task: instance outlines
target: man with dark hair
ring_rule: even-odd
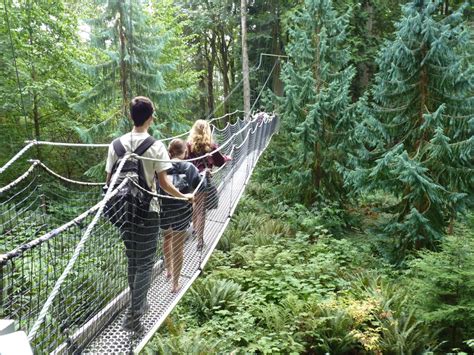
[[[111,143],[109,147],[106,168],[108,185],[120,159],[124,158],[125,154],[133,152],[144,157],[158,159],[162,161],[141,160],[134,158],[127,160],[121,173],[125,171],[139,171],[139,177],[146,190],[156,193],[156,182],[154,178],[158,177],[159,186],[170,195],[179,198],[184,198],[192,203],[192,194],[183,194],[173,186],[167,175],[167,170],[172,167],[169,156],[163,143],[154,139],[147,132],[153,121],[154,106],[150,99],[139,95],[130,102],[130,114],[134,125],[132,131],[122,136]],[[138,208],[133,209],[138,216],[129,216],[128,221],[120,228],[121,236],[125,244],[128,263],[128,281],[130,289],[131,303],[123,323],[124,330],[139,332],[143,331],[143,327],[140,321],[141,316],[147,311],[147,303],[146,298],[151,282],[152,268],[156,260],[157,241],[159,233],[159,204],[156,198],[152,198],[150,202],[146,204],[147,211],[142,211]]]
[[[147,97],[140,96],[133,98],[130,104],[130,111],[131,117],[134,123],[134,126],[139,127],[143,126],[143,125],[149,117],[153,115],[154,109],[153,103]]]

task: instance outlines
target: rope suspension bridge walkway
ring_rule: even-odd
[[[0,189],[0,318],[15,319],[20,329],[25,330],[36,353],[123,353],[140,351],[200,274],[225,230],[250,178],[259,158],[269,143],[279,124],[278,118],[274,116],[263,119],[238,120],[222,129],[214,127],[213,132],[221,152],[232,157],[225,165],[212,172],[212,180],[217,188],[218,208],[207,211],[204,232],[204,248],[197,248],[198,240],[189,232],[180,240],[184,253],[179,292],[171,293],[171,281],[165,269],[170,261],[161,237],[156,248],[152,277],[152,285],[148,294],[149,309],[142,318],[145,332],[128,332],[122,329],[122,322],[130,300],[127,278],[127,262],[119,230],[103,214],[104,206],[119,190],[126,180],[100,197],[101,183],[82,182],[63,177],[38,160],[31,161],[29,169],[17,179]],[[70,146],[64,143],[36,142],[32,141],[0,170],[0,175],[34,145]],[[102,148],[107,145],[77,144],[72,147]],[[184,214],[177,210],[176,217],[184,219]],[[159,200],[166,197],[154,194]],[[130,156],[128,158],[149,159]]]

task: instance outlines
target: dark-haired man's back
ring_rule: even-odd
[[[132,216],[133,223],[127,224],[125,228],[121,228],[121,236],[125,245],[128,264],[128,281],[130,289],[131,303],[123,324],[124,328],[131,331],[142,331],[143,327],[140,322],[140,318],[146,310],[146,298],[151,282],[152,269],[156,259],[157,242],[159,234],[159,204],[157,198],[152,198],[147,211],[140,213],[143,217]],[[163,161],[141,160],[144,178],[148,189],[152,192],[156,192],[156,184],[155,177],[157,177],[162,188],[175,197],[186,199],[191,202],[193,196],[180,193],[167,178],[166,170],[172,167],[167,150],[161,141],[155,141],[141,156],[156,159]],[[149,137],[148,130],[153,121],[154,108],[151,100],[145,97],[136,97],[131,102],[130,107],[131,117],[134,124],[132,131],[120,137],[120,142],[126,153],[134,152],[137,147]],[[119,158],[112,142],[109,147],[106,166],[107,178],[107,183],[110,183],[115,164]]]

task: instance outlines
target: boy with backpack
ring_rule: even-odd
[[[160,187],[172,196],[185,199],[190,203],[193,195],[180,193],[170,181],[167,175],[167,170],[172,167],[171,162],[143,160],[135,158],[129,158],[125,163],[116,182],[116,186],[127,177],[128,181],[105,207],[105,214],[112,223],[118,227],[125,245],[128,264],[128,282],[130,290],[131,302],[123,323],[123,328],[128,331],[142,332],[144,328],[140,321],[141,316],[147,311],[148,306],[146,298],[151,282],[152,269],[156,259],[157,241],[159,233],[159,204],[156,198],[152,198],[146,191],[156,193],[155,174],[158,178]],[[140,156],[163,160],[169,160],[168,154],[163,143],[154,139],[147,132],[153,121],[154,106],[150,99],[138,95],[130,102],[130,113],[133,124],[132,131],[113,141],[109,147],[106,168],[108,185],[120,162],[127,153],[134,153]]]
[[[183,263],[183,252],[186,232],[190,226],[192,215],[192,206],[184,201],[163,197],[161,200],[161,229],[163,230],[164,238],[163,248],[167,273],[167,278],[172,280],[172,285],[171,292],[176,293],[180,290],[179,279]],[[180,139],[173,139],[170,143],[168,149],[169,154],[172,161],[172,167],[166,171],[174,186],[182,193],[192,193],[199,187],[203,178],[199,173],[198,169],[191,163],[186,161],[182,161],[186,156],[187,152],[186,143]],[[166,196],[166,191],[159,191]]]

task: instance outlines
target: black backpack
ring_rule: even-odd
[[[172,180],[172,184],[182,193],[188,193],[189,188],[190,189],[188,181],[186,179],[186,174],[172,174],[171,176]]]
[[[143,225],[147,217],[148,212],[152,195],[145,191],[152,192],[146,181],[142,160],[132,157],[125,162],[115,184],[116,187],[128,176],[129,181],[123,185],[120,189],[106,204],[104,208],[104,214],[111,223],[120,229],[125,229],[130,230],[139,225]],[[118,157],[112,169],[112,175],[116,172],[117,168],[127,151],[126,151],[119,138],[113,141],[113,148]],[[155,143],[156,139],[149,135],[134,151],[134,154],[141,156]],[[135,185],[140,185],[141,189]],[[115,188],[111,186],[109,188]]]

